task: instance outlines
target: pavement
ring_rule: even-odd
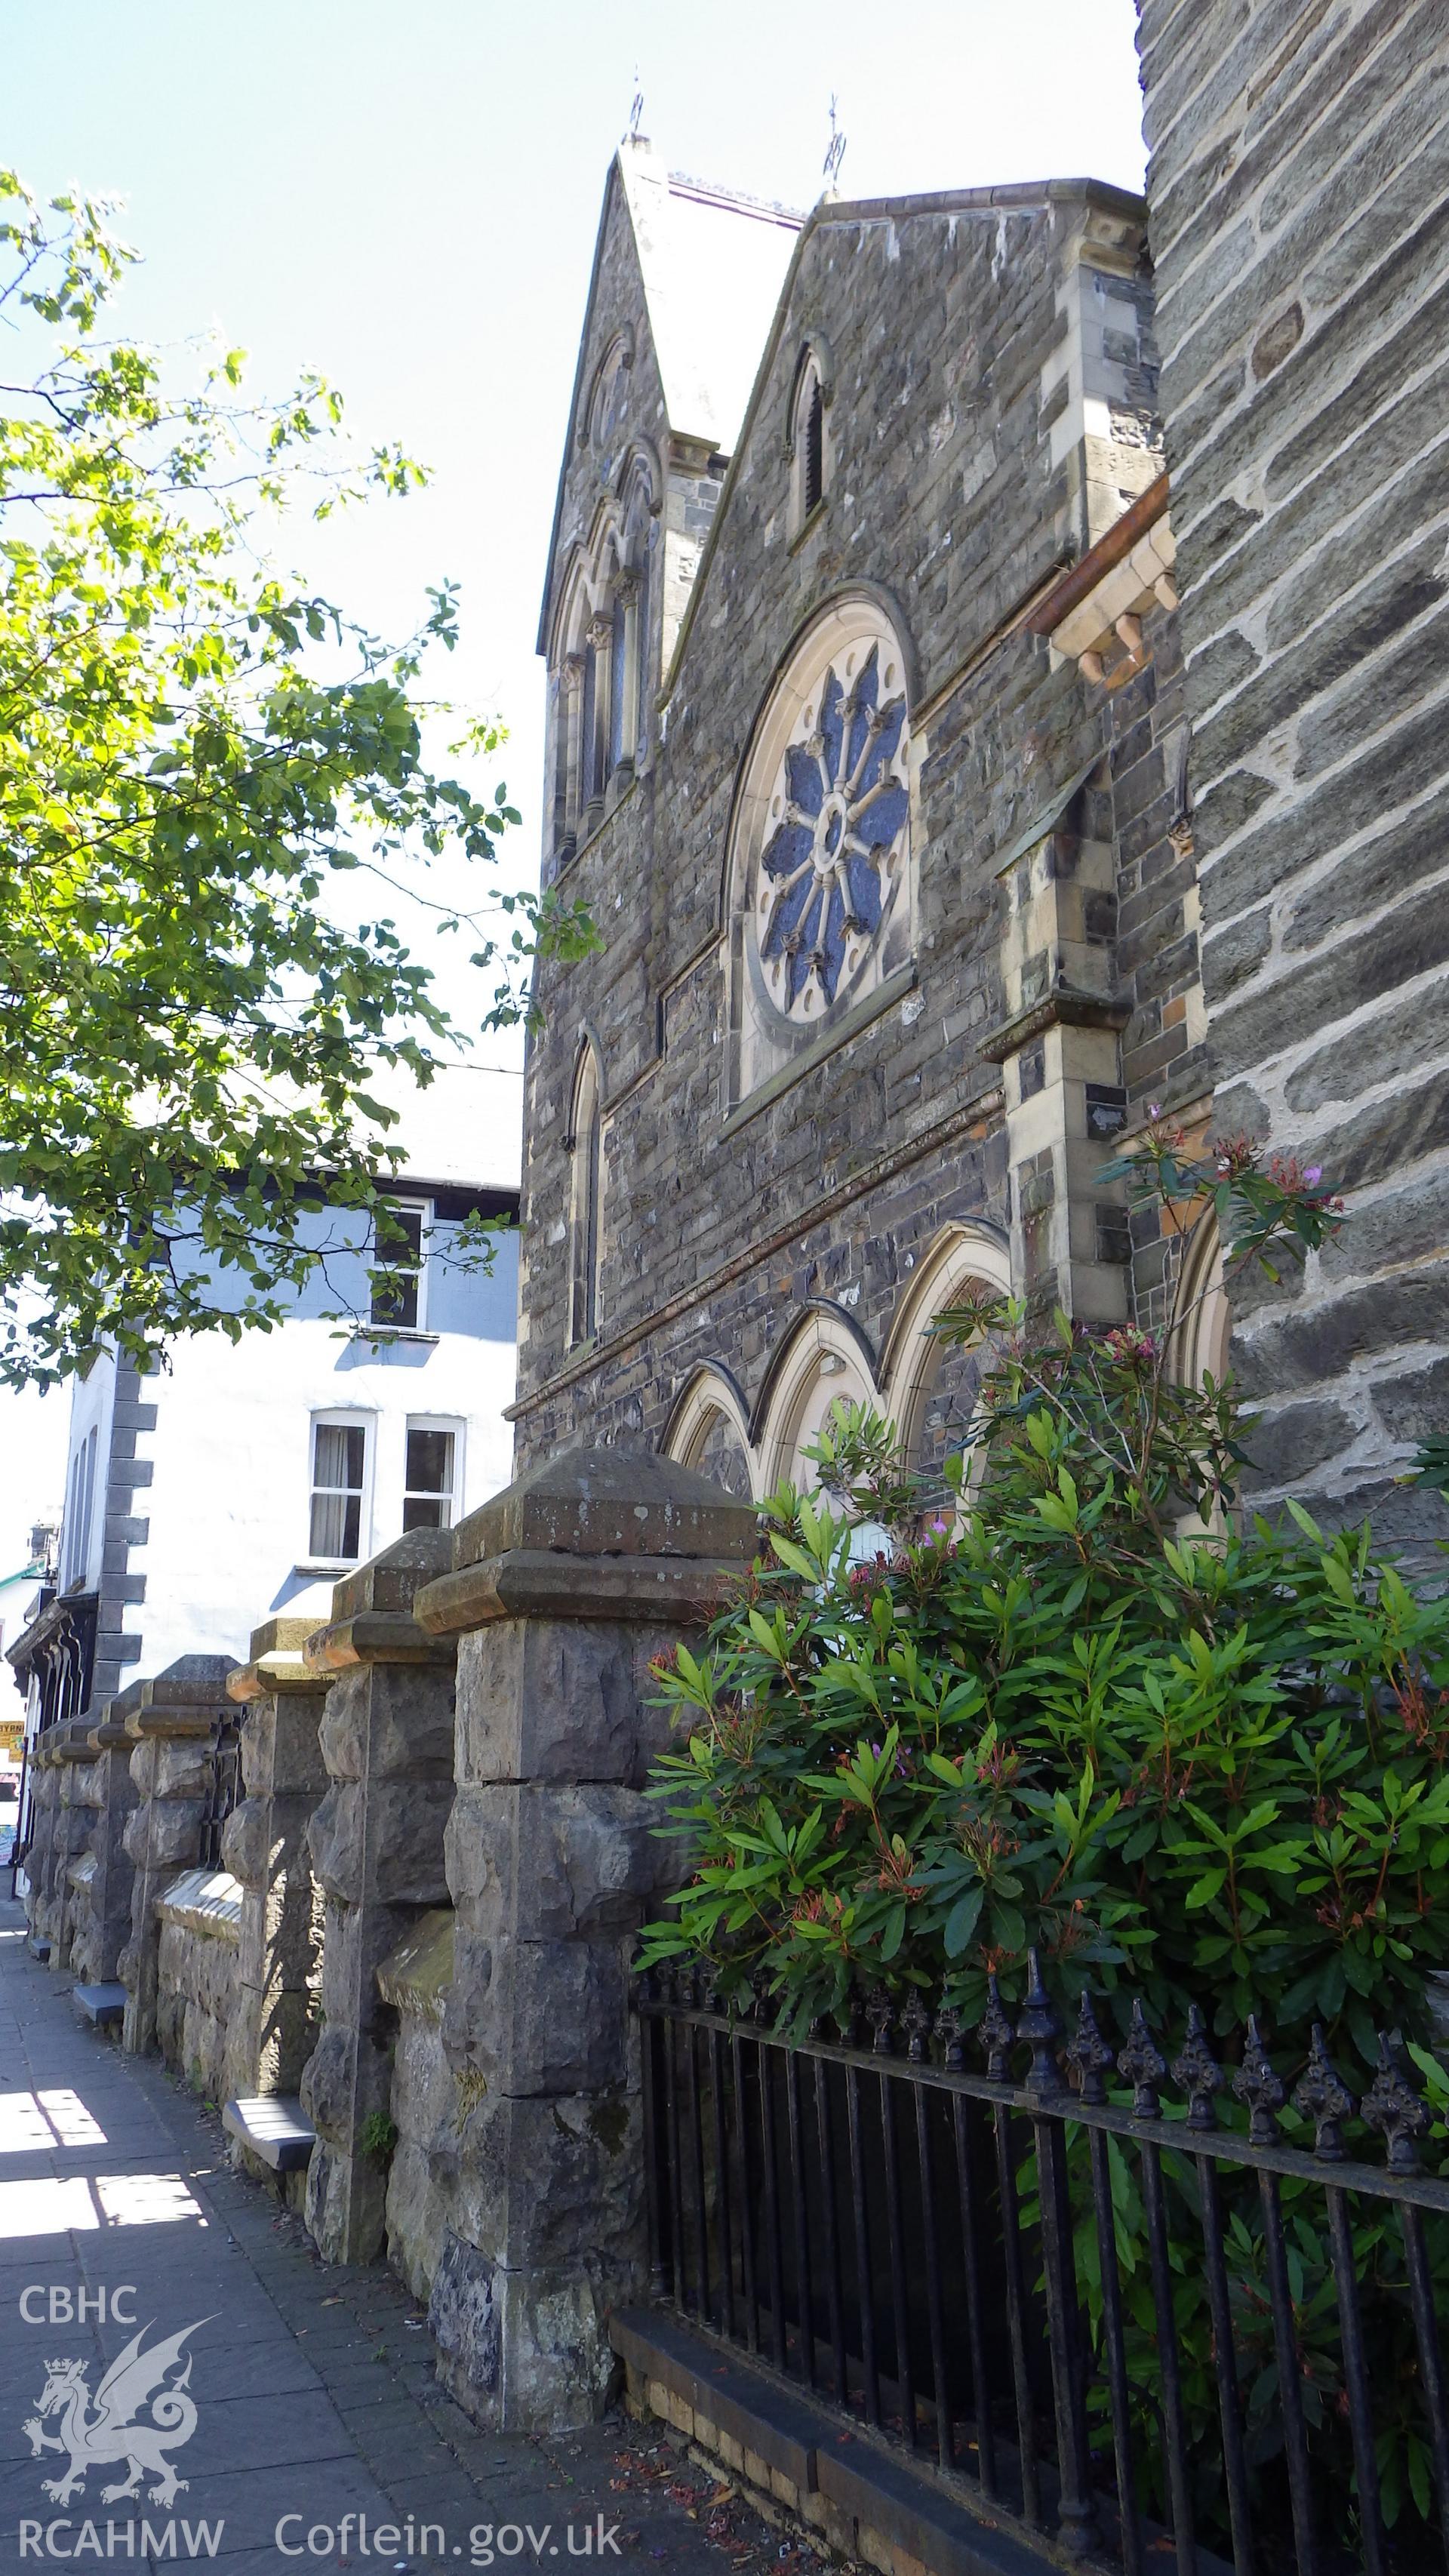
[[[328,2268],[273,2192],[231,2170],[218,2114],[152,2059],[134,2059],[80,2020],[69,1986],[28,1954],[22,1908],[0,1900],[0,2567],[168,2569],[216,2560],[228,2576],[296,2569],[564,2568],[573,2559],[633,2576],[807,2575],[821,2560],[765,2523],[669,2432],[616,2417],[582,2433],[540,2438],[484,2434],[436,2383],[423,2313],[386,2267]],[[103,2496],[133,2478],[119,2429],[130,2420],[152,2429],[130,2494]],[[108,2457],[86,2459],[85,2429],[106,2420],[115,2424]],[[141,2338],[106,2409],[95,2403],[106,2373]]]

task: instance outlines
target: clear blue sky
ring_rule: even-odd
[[[646,130],[671,166],[804,207],[817,196],[833,91],[849,141],[839,189],[845,198],[1083,172],[1139,188],[1143,168],[1130,0],[915,0],[909,11],[874,0],[733,0],[729,9],[685,10],[661,0],[410,0],[38,0],[0,0],[5,108],[0,153],[46,194],[73,181],[127,200],[120,227],[145,254],[117,314],[132,334],[168,343],[215,325],[250,352],[253,382],[278,392],[306,364],[340,383],[361,432],[403,439],[436,473],[426,495],[349,521],[310,548],[304,566],[347,606],[389,628],[408,623],[427,583],[449,574],[463,582],[464,641],[449,686],[503,715],[513,736],[501,766],[526,820],[510,865],[520,875],[534,863],[542,690],[533,647],[552,501],[603,182],[640,72]],[[59,1501],[65,1400],[0,1402],[0,1574],[18,1561],[30,1517]],[[448,999],[467,1005],[454,970]]]

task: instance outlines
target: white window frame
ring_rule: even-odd
[[[366,1562],[372,1551],[373,1492],[376,1446],[376,1416],[361,1410],[326,1408],[311,1412],[307,1427],[305,1552],[298,1561],[300,1568],[344,1571]],[[315,1482],[316,1432],[323,1427],[360,1429],[364,1435],[363,1476],[359,1513],[358,1554],[354,1557],[317,1557],[311,1553],[312,1503],[318,1490],[328,1492],[351,1489],[318,1488]]]
[[[84,1444],[81,1495],[80,1552],[77,1574],[85,1589],[92,1554],[95,1496],[99,1443],[99,1424],[92,1424]]]
[[[65,1592],[79,1584],[83,1590],[90,1563],[100,1425],[92,1424],[76,1445],[71,1458],[69,1481],[69,1500],[64,1529],[64,1559],[60,1587]]]
[[[67,1495],[64,1499],[64,1521],[62,1557],[62,1567],[59,1571],[59,1585],[63,1592],[69,1592],[69,1581],[75,1568],[75,1531],[80,1520],[80,1448],[72,1448],[69,1458],[69,1478],[67,1482]]]
[[[67,1507],[64,1520],[64,1545],[61,1590],[68,1591],[73,1581],[77,1553],[80,1506],[79,1500],[82,1478],[83,1441],[72,1452],[69,1471]]]
[[[380,1333],[423,1332],[427,1330],[428,1286],[430,1259],[430,1241],[434,1223],[434,1200],[408,1193],[387,1197],[387,1208],[399,1215],[417,1214],[420,1219],[417,1313],[412,1324],[398,1324],[371,1312],[377,1293],[375,1282],[369,1293],[369,1330]],[[373,1269],[385,1269],[389,1264],[380,1259],[375,1228],[369,1258]]]
[[[408,1499],[424,1499],[419,1489],[410,1488],[407,1481],[407,1438],[412,1431],[447,1433],[453,1437],[453,1481],[450,1495],[451,1517],[444,1527],[455,1529],[463,1516],[466,1426],[463,1417],[408,1413],[404,1425],[402,1505],[404,1521]]]

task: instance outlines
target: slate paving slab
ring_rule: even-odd
[[[19,1909],[0,1900],[0,2567],[121,2563],[130,2571],[215,2563],[229,2576],[283,2576],[283,2570],[527,2568],[553,2576],[574,2562],[633,2576],[800,2576],[821,2563],[808,2547],[785,2543],[666,2432],[613,2419],[584,2433],[541,2439],[485,2435],[436,2382],[424,2319],[406,2288],[381,2264],[360,2272],[322,2266],[299,2222],[269,2190],[232,2170],[219,2116],[154,2061],[126,2057],[113,2038],[79,2024],[68,1985],[27,1953]],[[170,2381],[191,2355],[186,2395],[197,2420],[170,2454],[180,2484],[173,2501],[101,2500],[102,2485],[125,2480],[127,2467],[94,2468],[68,2504],[46,2497],[42,2482],[66,2471],[64,2451],[33,2457],[27,2433],[53,2361],[75,2362],[91,2395],[140,2330],[145,2351],[189,2328]],[[44,2322],[22,2321],[20,2294],[39,2286]],[[42,2420],[53,2435],[66,2416],[63,2405]],[[76,2548],[90,2519],[100,2546]],[[22,2523],[41,2539],[19,2554]]]

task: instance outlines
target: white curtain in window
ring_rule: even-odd
[[[313,1557],[332,1561],[357,1558],[360,1540],[360,1520],[365,1458],[365,1432],[360,1426],[322,1423],[315,1425],[310,1550]]]

